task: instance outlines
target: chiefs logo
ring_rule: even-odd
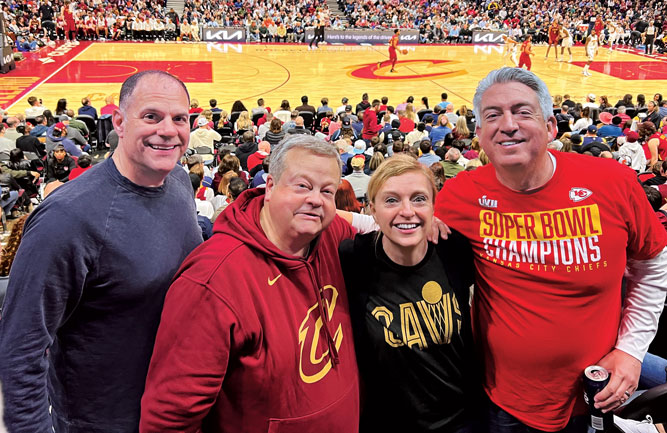
[[[593,192],[589,190],[589,189],[577,187],[573,187],[569,192],[569,198],[574,202],[578,202],[583,200],[591,196]]]
[[[467,74],[467,71],[463,69],[454,69],[451,67],[461,62],[450,60],[412,59],[410,60],[399,60],[396,64],[397,73],[389,72],[391,68],[388,61],[384,61],[383,66],[379,68],[377,63],[354,65],[349,67],[348,77],[363,79],[408,80],[428,80],[452,77]]]
[[[300,347],[299,360],[299,373],[302,380],[306,383],[315,383],[325,377],[332,367],[333,360],[329,355],[329,350],[324,337],[320,342],[320,336],[325,337],[322,331],[323,323],[323,319],[319,314],[318,304],[316,303],[309,308],[304,319],[299,328],[299,343]],[[339,350],[342,342],[343,336],[342,325],[339,320],[336,328],[336,322],[334,316],[338,295],[337,289],[329,284],[322,289],[322,296],[324,297],[327,314],[333,324],[329,329],[336,329],[333,338],[336,350]],[[304,347],[306,347],[307,352],[304,356]]]

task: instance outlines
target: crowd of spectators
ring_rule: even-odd
[[[420,43],[447,43],[470,42],[473,30],[501,30],[518,39],[530,34],[534,43],[547,42],[549,26],[555,19],[569,28],[575,42],[581,42],[600,20],[604,29],[602,35],[604,40],[612,29],[618,29],[620,43],[635,46],[643,42],[648,27],[654,23],[656,29],[655,42],[658,51],[665,51],[667,3],[657,0],[634,2],[619,0],[597,2],[570,0],[554,3],[538,3],[525,0],[489,0],[485,1],[371,0],[366,1],[338,0],[339,11],[330,11],[324,0],[217,0],[206,2],[187,0],[180,15],[161,0],[141,1],[128,4],[106,0],[70,2],[57,1],[51,2],[10,0],[3,8],[9,34],[22,50],[36,49],[40,43],[40,34],[63,39],[70,37],[67,9],[71,11],[71,25],[76,39],[91,39],[172,40],[199,41],[201,27],[244,27],[248,42],[305,42],[305,29],[323,23],[330,29],[358,28],[367,29],[405,28],[418,30]]]
[[[271,110],[260,97],[255,106],[248,107],[241,101],[235,101],[227,110],[219,106],[215,99],[210,99],[207,106],[192,98],[190,113],[191,134],[190,145],[184,164],[190,172],[200,215],[212,221],[245,188],[262,185],[268,172],[271,151],[286,137],[293,134],[314,134],[336,145],[343,162],[342,172],[357,202],[364,204],[369,177],[384,159],[398,153],[410,153],[432,169],[440,185],[464,170],[471,170],[488,162],[475,135],[475,119],[471,107],[450,103],[445,92],[434,105],[426,95],[417,101],[411,95],[400,101],[392,101],[385,96],[373,100],[365,93],[355,105],[349,97],[342,98],[340,106],[324,96],[317,105],[312,105],[306,94],[300,100],[300,106],[284,99],[277,110]],[[614,159],[655,180],[664,179],[664,162],[667,158],[667,100],[659,93],[649,96],[627,94],[613,105],[607,96],[590,94],[580,101],[573,101],[569,95],[553,95],[553,107],[558,129],[557,139],[549,145],[552,149]],[[6,126],[0,130],[0,152],[22,151],[20,158],[26,166],[11,166],[24,171],[20,173],[22,184],[33,182],[31,172],[43,166],[42,176],[45,183],[66,182],[76,173],[89,167],[92,161],[85,155],[92,143],[91,134],[81,120],[87,117],[103,120],[115,105],[112,97],[106,98],[104,107],[94,107],[87,98],[83,98],[76,117],[64,98],[59,100],[54,112],[62,114],[56,117],[34,95],[28,99],[25,112],[6,118]]]

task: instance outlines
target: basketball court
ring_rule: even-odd
[[[46,47],[35,53],[27,53],[26,60],[17,63],[17,69],[0,77],[0,105],[12,113],[22,112],[28,106],[26,100],[31,95],[41,98],[47,107],[54,109],[59,98],[67,98],[69,108],[76,110],[82,97],[88,96],[98,109],[108,94],[117,94],[124,79],[138,71],[150,69],[166,70],[186,82],[192,97],[197,98],[202,107],[207,107],[209,98],[217,98],[219,107],[229,110],[233,101],[241,99],[248,108],[254,107],[258,98],[264,98],[267,106],[277,109],[283,99],[289,100],[292,107],[300,105],[300,97],[307,93],[313,106],[323,97],[329,97],[331,107],[339,107],[341,98],[345,96],[355,105],[366,91],[372,99],[388,96],[391,105],[397,105],[410,95],[414,95],[416,107],[421,96],[428,96],[431,107],[439,102],[439,95],[445,91],[456,107],[464,103],[470,108],[476,84],[490,71],[511,62],[504,56],[500,45],[399,45],[408,50],[406,55],[400,54],[396,73],[389,73],[390,65],[377,68],[377,62],[388,59],[387,46],[325,45],[311,52],[306,45],[278,44],[83,42],[76,46],[67,46],[59,42],[56,48]],[[548,61],[543,60],[547,46],[536,46],[532,69],[547,83],[552,94],[570,94],[573,100],[583,102],[585,94],[607,95],[612,105],[626,93],[644,93],[649,101],[656,92],[665,93],[667,78],[667,58],[663,56],[648,57],[634,50],[610,51],[603,46],[591,67],[592,77],[584,77],[581,72],[585,61],[584,46],[573,47],[574,58],[572,63],[555,62],[552,52]]]

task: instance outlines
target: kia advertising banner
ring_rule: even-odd
[[[509,33],[505,31],[497,31],[477,30],[473,30],[472,44],[503,44],[504,42],[501,35],[506,35]]]
[[[5,25],[4,18],[2,14],[0,14],[0,73],[7,73],[12,70],[16,67],[11,46],[9,43],[9,37],[5,35]]]
[[[353,29],[339,30],[325,29],[325,35],[324,40],[328,43],[343,43],[380,45],[388,43],[389,39],[393,36],[394,30],[390,29],[386,30],[375,30]],[[410,29],[402,29],[400,36],[400,43],[409,44],[419,44],[419,39],[418,30]],[[305,42],[309,42],[313,38],[314,30],[310,28],[305,31]]]
[[[205,27],[202,30],[202,35],[201,40],[208,42],[245,42],[246,38],[245,29],[236,27],[219,27],[215,28]]]

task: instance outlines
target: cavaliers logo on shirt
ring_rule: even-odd
[[[460,335],[462,319],[458,301],[453,293],[444,293],[441,287],[436,281],[428,281],[422,288],[423,301],[400,303],[397,320],[400,325],[400,333],[398,337],[390,328],[395,320],[392,311],[385,306],[375,307],[371,314],[383,325],[386,343],[393,347],[407,346],[411,348],[416,345],[420,350],[428,349],[429,344],[441,345],[450,343],[454,332]]]
[[[300,347],[299,360],[299,370],[300,378],[306,383],[315,383],[325,377],[332,367],[332,361],[322,327],[324,326],[323,319],[319,312],[319,305],[316,303],[307,310],[306,315],[299,328],[299,343]],[[343,338],[342,324],[339,318],[335,315],[338,297],[338,290],[331,285],[323,286],[321,291],[325,302],[326,315],[329,319],[328,327],[331,333],[336,350],[340,349]]]

